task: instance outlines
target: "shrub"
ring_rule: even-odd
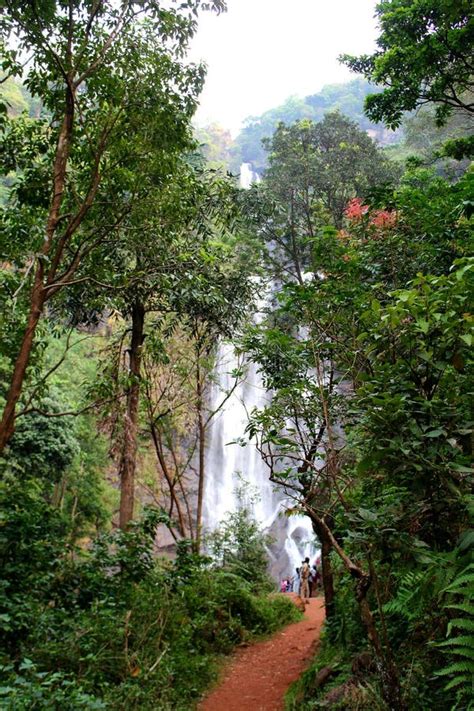
[[[155,560],[152,555],[155,529],[164,516],[158,510],[145,510],[143,518],[126,532],[119,531],[99,537],[88,553],[63,548],[67,530],[58,529],[62,521],[58,512],[42,520],[41,515],[51,513],[51,507],[32,489],[28,500],[20,500],[19,512],[9,515],[2,542],[11,544],[15,526],[28,533],[30,546],[42,550],[30,590],[20,605],[18,591],[21,581],[25,582],[31,562],[27,556],[27,539],[20,536],[19,554],[10,559],[10,587],[5,589],[12,615],[8,616],[9,653],[0,672],[6,709],[71,709],[90,708],[187,710],[216,676],[220,655],[229,653],[235,645],[253,636],[270,633],[287,622],[297,619],[300,613],[290,601],[279,596],[256,595],[249,580],[225,568],[216,567],[209,558],[192,554],[185,544],[181,545],[175,562]]]

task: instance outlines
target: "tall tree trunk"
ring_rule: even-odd
[[[45,231],[45,238],[37,262],[31,294],[28,320],[19,351],[14,364],[13,371],[0,424],[0,454],[4,449],[14,432],[16,407],[21,396],[25,375],[30,359],[37,327],[42,315],[48,295],[44,282],[46,258],[50,258],[56,231],[61,215],[61,208],[65,187],[67,166],[71,146],[74,118],[75,96],[71,81],[66,90],[66,108],[57,143],[56,148],[52,179],[52,196]],[[50,283],[55,274],[50,269],[45,283]]]
[[[198,494],[196,524],[195,551],[196,553],[200,552],[202,537],[202,519],[205,479],[205,448],[206,428],[204,423],[203,410],[203,386],[201,365],[200,360],[201,354],[199,350],[197,357],[196,375],[197,409],[198,441]]]
[[[120,495],[120,513],[119,524],[121,529],[125,529],[133,518],[137,445],[137,438],[139,406],[142,347],[144,336],[144,321],[145,311],[143,303],[135,302],[132,308],[132,332],[129,353],[129,375],[130,381],[127,392],[122,449],[119,467],[120,484],[121,488]]]
[[[332,546],[330,541],[323,529],[319,528],[316,532],[321,544],[322,579],[324,592],[326,619],[331,620],[335,619],[335,596],[334,579],[330,555]]]
[[[366,629],[368,638],[372,645],[375,654],[377,666],[381,682],[383,697],[390,711],[406,711],[407,707],[402,697],[398,670],[395,664],[390,650],[385,650],[375,622],[374,616],[370,608],[367,596],[372,583],[371,576],[349,557],[339,544],[327,522],[312,510],[307,512],[315,527],[319,528],[325,535],[332,549],[337,553],[349,574],[356,580],[356,598],[359,608],[362,621]]]
[[[38,268],[35,277],[35,284],[32,292],[30,310],[27,325],[17,357],[15,362],[9,390],[7,396],[0,426],[0,452],[2,452],[15,431],[15,417],[16,407],[21,395],[25,373],[28,366],[38,324],[42,315],[45,301],[45,293],[42,286],[42,270]]]

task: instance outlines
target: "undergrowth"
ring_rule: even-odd
[[[18,528],[18,518],[6,516],[2,528],[0,551],[5,574],[0,592],[1,608],[0,707],[6,711],[101,709],[153,711],[189,711],[203,692],[217,677],[220,658],[242,642],[271,632],[300,616],[295,606],[282,596],[269,596],[265,589],[261,595],[255,593],[255,582],[213,565],[210,559],[191,554],[185,545],[179,548],[176,561],[155,561],[151,555],[157,512],[150,512],[126,533],[117,532],[99,537],[91,551],[81,553],[61,541],[60,511],[53,514],[54,520],[42,518],[43,508],[38,502],[25,513],[31,525]],[[44,553],[34,577],[30,576],[31,543]],[[38,540],[21,540],[21,529],[29,536],[36,535]],[[14,552],[9,536],[18,538]]]

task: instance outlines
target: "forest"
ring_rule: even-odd
[[[197,128],[192,122],[206,78],[206,66],[190,62],[186,54],[204,13],[226,13],[225,0],[40,0],[5,0],[0,9],[0,633],[0,708],[7,711],[100,709],[158,711],[193,711],[217,683],[229,658],[302,622],[304,605],[279,591],[269,557],[276,544],[255,512],[263,493],[252,486],[255,464],[237,473],[236,506],[211,528],[209,497],[236,449],[255,452],[271,489],[282,503],[279,528],[304,515],[318,551],[324,624],[318,644],[277,707],[261,702],[255,710],[468,711],[474,708],[473,346],[474,86],[474,20],[468,0],[382,0],[377,4],[378,38],[374,54],[339,57],[357,78],[249,118],[235,140],[218,124]],[[237,392],[245,394],[251,373],[257,374],[262,399],[244,402],[247,423],[213,454],[217,429]],[[258,177],[247,190],[239,186],[240,163],[248,163]]]

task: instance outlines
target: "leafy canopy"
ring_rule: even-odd
[[[383,0],[377,6],[376,15],[381,28],[377,50],[371,55],[352,56],[342,55],[341,60],[354,71],[362,74],[373,83],[387,87],[382,93],[369,95],[366,100],[366,111],[369,118],[376,122],[384,121],[391,129],[400,126],[403,113],[414,109],[421,104],[434,102],[437,106],[437,120],[441,125],[454,109],[461,109],[472,114],[474,110],[472,91],[474,87],[474,61],[472,48],[474,43],[474,20],[471,0]]]

